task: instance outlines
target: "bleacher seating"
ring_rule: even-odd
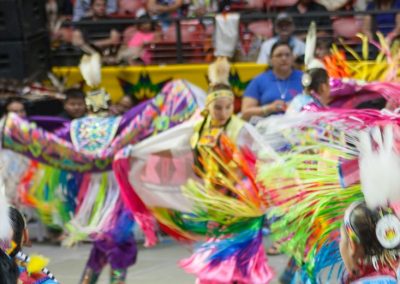
[[[177,53],[177,43],[178,41],[175,24],[171,24],[168,29],[162,33],[163,36],[160,42],[150,44],[146,46],[151,52],[154,64],[164,64],[180,62],[187,63],[199,62],[200,63],[213,61],[213,43],[214,27],[212,23],[213,18],[193,19],[183,17],[180,22],[181,46],[181,52]],[[231,11],[236,11],[242,13],[243,17],[241,21],[239,33],[239,48],[246,57],[251,45],[254,54],[254,42],[268,39],[274,35],[273,25],[274,17],[277,12],[285,10],[288,7],[295,4],[298,0],[232,0],[229,5]],[[334,42],[339,43],[339,38],[343,38],[345,43],[351,45],[357,45],[361,42],[355,35],[361,31],[362,25],[362,16],[345,16],[337,15],[333,11],[331,15],[332,23],[332,27],[320,27],[324,33],[324,38]],[[113,19],[126,19],[121,25],[118,25],[119,29],[123,34],[123,39],[122,44],[126,44],[136,30],[135,24],[129,22],[129,20],[134,18],[134,14],[141,9],[145,8],[145,0],[132,1],[128,0],[119,0],[119,9],[117,14],[113,15]],[[55,62],[61,62],[60,58],[70,53],[74,59],[78,57],[79,51],[75,48],[61,45],[61,49],[56,51]],[[94,27],[95,31],[92,36],[97,37],[96,33],[100,34],[103,24],[100,24],[100,28]],[[66,28],[65,39],[71,38],[71,29]],[[304,35],[305,29],[300,31]],[[348,11],[352,8],[346,6]],[[69,60],[69,62],[74,62],[77,60]],[[257,15],[253,19],[252,15]]]

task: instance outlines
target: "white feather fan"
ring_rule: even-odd
[[[367,205],[372,209],[382,206],[386,206],[391,203],[400,201],[400,159],[399,154],[394,147],[394,130],[392,125],[387,125],[383,130],[383,134],[379,127],[375,127],[365,132],[360,133],[359,142],[360,158],[359,162],[361,183],[362,189]]]

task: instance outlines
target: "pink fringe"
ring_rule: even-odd
[[[117,158],[113,163],[113,167],[116,179],[120,187],[121,195],[125,204],[130,210],[134,215],[135,220],[138,224],[142,230],[145,236],[145,246],[148,247],[153,246],[157,243],[156,226],[156,222],[150,211],[147,208],[135,191],[129,182],[128,175],[126,174],[130,169],[129,162],[129,158]]]
[[[267,258],[262,244],[261,244],[257,253],[249,262],[247,275],[243,275],[239,270],[235,269],[236,265],[234,256],[224,261],[217,266],[210,267],[208,260],[212,253],[212,250],[201,250],[195,253],[190,257],[179,262],[179,264],[187,273],[194,274],[198,277],[195,283],[204,284],[228,284],[233,282],[243,284],[265,284],[270,283],[274,276],[272,269],[267,264]]]

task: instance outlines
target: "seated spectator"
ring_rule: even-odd
[[[210,16],[215,14],[218,10],[218,5],[217,1],[213,0],[209,1],[201,0],[192,0],[190,5],[189,8],[189,16],[198,17],[202,17],[206,15]]]
[[[10,97],[12,98],[7,99],[4,106],[5,112],[5,114],[11,113],[15,113],[21,117],[23,117],[23,118],[27,116],[26,108],[25,107],[24,100],[20,98],[14,97]]]
[[[73,13],[73,21],[76,22],[80,20],[84,17],[92,16],[92,12],[93,12],[91,8],[93,4],[94,0],[75,0],[75,3]],[[105,13],[108,15],[116,12],[117,10],[117,0],[107,0],[106,3],[106,9]]]
[[[138,63],[147,65],[151,63],[151,56],[150,52],[146,46],[147,44],[152,43],[159,42],[161,39],[161,34],[155,30],[155,23],[151,22],[151,17],[147,14],[146,14],[139,17],[140,20],[148,20],[148,22],[140,23],[137,26],[137,30],[132,36],[129,40],[126,48],[122,48],[119,53],[117,57],[117,61],[120,62],[121,60],[125,61],[130,65],[134,65]]]
[[[317,39],[315,54],[314,54],[317,59],[323,60],[324,58],[325,57],[331,55],[330,50],[332,46],[332,41],[328,39]]]
[[[115,47],[120,43],[120,35],[118,31],[109,26],[104,29],[99,30],[99,27],[94,27],[87,26],[83,27],[79,27],[79,29],[74,30],[73,37],[73,44],[81,48],[85,51],[89,53],[93,53],[97,50],[102,52],[110,48]],[[107,19],[109,18],[106,14],[106,0],[91,0],[91,16],[84,17],[80,20],[89,21],[97,21]],[[100,32],[100,34],[96,34],[96,32]]]
[[[73,5],[71,0],[47,0],[46,6],[46,10],[48,22],[48,26],[52,40],[60,40],[68,43],[71,39],[71,29],[68,27],[63,27],[63,22],[71,20],[73,9]]]
[[[109,111],[111,115],[122,115],[128,111],[134,106],[134,102],[132,96],[130,95],[125,95],[115,104],[111,105],[110,109]]]
[[[297,4],[288,8],[286,11],[287,12],[292,15],[294,15],[293,21],[294,21],[295,28],[299,31],[295,33],[302,38],[305,38],[309,26],[312,21],[316,22],[318,32],[324,31],[324,34],[331,30],[331,22],[330,18],[326,15],[320,16],[311,16],[307,13],[315,13],[319,12],[324,13],[328,13],[327,9],[323,6],[314,2],[313,0],[299,0]]]
[[[374,38],[374,34],[378,31],[382,32],[388,40],[390,42],[397,36],[400,34],[400,13],[388,13],[384,11],[395,9],[400,9],[400,0],[375,0],[367,6],[367,11],[380,11],[380,13],[372,15],[365,15],[363,21],[363,33],[367,35],[370,39]]]
[[[147,5],[147,9],[150,16],[156,19],[160,19],[163,31],[167,30],[171,22],[166,19],[168,18],[182,14],[183,4],[184,4],[183,0],[148,0]]]
[[[64,110],[59,116],[70,120],[80,118],[86,115],[86,109],[85,96],[84,94],[81,90],[77,89],[70,89],[66,91],[65,92],[66,98],[64,102]]]
[[[274,26],[276,34],[273,38],[266,40],[262,45],[258,56],[257,63],[260,64],[267,64],[270,57],[271,48],[276,42],[281,41],[287,41],[289,44],[293,52],[293,55],[296,57],[304,55],[305,50],[305,46],[304,42],[297,38],[293,35],[295,28],[292,18],[286,13],[279,13],[276,19]]]
[[[302,72],[294,69],[294,57],[290,45],[286,42],[277,41],[271,48],[270,61],[270,69],[264,72],[252,80],[245,90],[241,110],[243,119],[248,120],[253,116],[267,116],[273,114],[285,112],[287,102],[290,102],[295,96],[303,91],[302,82]]]

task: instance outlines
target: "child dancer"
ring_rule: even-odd
[[[25,244],[29,244],[29,236],[23,216],[15,207],[9,207],[9,215],[11,220],[12,232],[12,245],[8,252],[9,257],[15,260],[19,268],[19,283],[26,284],[53,284],[58,283],[54,276],[45,266],[47,264],[48,260],[40,256],[35,256],[29,257],[22,252],[22,248]]]
[[[344,218],[344,223],[341,230],[340,252],[347,271],[343,277],[342,283],[371,283],[379,283],[394,284],[399,282],[396,273],[399,261],[400,235],[400,221],[394,211],[391,207],[386,207],[374,209],[370,209],[365,202],[355,202],[347,208]]]

